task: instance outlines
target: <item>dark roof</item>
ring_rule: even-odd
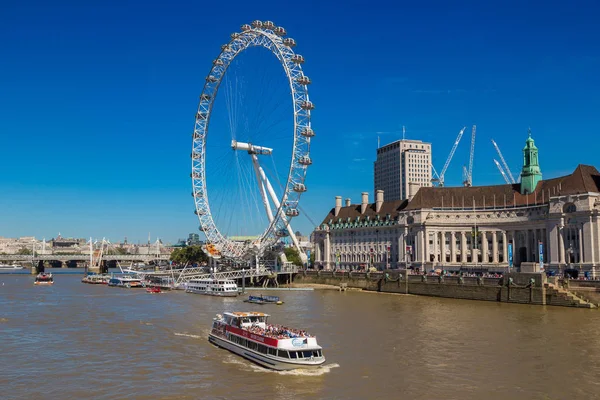
[[[579,165],[572,174],[539,182],[534,192],[527,195],[520,194],[520,184],[511,184],[487,186],[463,187],[421,187],[407,207],[407,210],[425,208],[458,207],[463,207],[463,201],[465,208],[484,207],[504,206],[540,204],[547,203],[551,196],[586,193],[591,192],[600,192],[600,174],[594,166]]]
[[[361,214],[361,204],[354,204],[341,208],[337,216],[335,216],[335,208],[331,209],[323,221],[323,223],[328,223],[330,219],[337,221],[339,217],[345,222],[349,216],[353,220],[359,216],[362,218],[369,216],[372,220],[378,215],[383,219],[388,213],[393,217],[400,211],[406,208],[409,202],[406,200],[397,200],[393,201],[383,202],[382,206],[378,214],[376,211],[376,203],[368,204],[364,214]]]
[[[375,203],[368,204],[367,210],[361,215],[361,204],[355,204],[341,208],[337,216],[333,216],[336,209],[332,208],[322,222],[327,224],[332,218],[335,222],[339,218],[345,221],[349,216],[353,221],[357,216],[364,217],[369,215],[371,219],[378,215],[382,218],[389,214],[393,217],[400,211],[427,208],[463,208],[483,207],[504,206],[542,204],[547,203],[550,196],[577,194],[592,192],[600,192],[600,173],[595,167],[579,164],[572,174],[539,182],[534,192],[528,195],[520,195],[520,184],[511,184],[487,186],[463,187],[421,187],[410,202],[403,200],[384,202],[379,213],[375,213]]]

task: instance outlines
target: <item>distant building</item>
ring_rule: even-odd
[[[197,245],[201,243],[199,234],[195,233],[190,233],[188,237],[187,244],[190,245]]]
[[[580,165],[569,175],[542,181],[537,150],[530,135],[525,145],[521,183],[474,187],[421,187],[410,199],[385,201],[382,193],[378,191],[375,203],[368,203],[368,193],[363,193],[361,204],[351,204],[348,199],[343,207],[341,197],[336,197],[335,207],[331,209],[313,235],[315,250],[315,265],[327,269],[353,269],[371,266],[381,269],[410,266],[428,271],[432,269],[506,271],[509,266],[531,271],[543,265],[545,269],[558,271],[569,269],[595,276],[600,275],[600,172],[592,166]]]
[[[383,190],[385,194],[385,201],[403,200],[408,198],[409,194],[409,183],[421,187],[426,187],[431,186],[431,144],[423,142],[419,140],[399,140],[383,146],[377,149],[377,158],[374,164],[374,191]]]

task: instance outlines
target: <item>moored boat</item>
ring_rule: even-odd
[[[24,268],[24,267],[20,265],[14,264],[8,265],[10,264],[0,264],[0,271],[10,271],[23,270]]]
[[[280,305],[284,303],[282,302],[278,296],[265,296],[261,295],[257,296],[250,295],[248,299],[243,301],[246,302],[256,304],[276,304]]]
[[[209,342],[226,349],[266,368],[277,370],[288,370],[304,368],[317,368],[324,364],[325,359],[315,337],[310,335],[305,331],[282,326],[269,324],[267,320],[269,315],[259,312],[226,312],[222,315],[218,314],[214,319],[211,331],[209,335]]]
[[[145,286],[141,279],[128,276],[120,276],[118,277],[114,277],[109,280],[108,285],[109,286],[117,287],[134,288],[144,287]]]
[[[162,291],[160,287],[148,287],[147,289],[146,287],[146,292],[151,293],[162,293]]]
[[[105,274],[87,274],[82,278],[82,282],[84,283],[91,284],[108,284],[109,280],[110,280],[110,276]]]
[[[37,275],[35,279],[34,285],[51,285],[54,283],[53,280],[53,275],[50,273],[46,273],[42,272]]]
[[[216,279],[208,278],[210,279],[204,279],[190,280],[187,285],[186,292],[191,293],[225,297],[234,297],[238,296],[238,288],[236,282],[232,280]]]

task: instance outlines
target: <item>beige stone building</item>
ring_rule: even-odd
[[[526,142],[521,183],[478,187],[420,187],[405,200],[383,201],[384,193],[377,190],[375,202],[370,204],[367,193],[362,194],[361,204],[352,204],[348,198],[343,206],[341,197],[336,197],[335,204],[313,234],[316,267],[351,269],[372,266],[378,268],[404,268],[408,262],[412,267],[429,270],[438,268],[448,270],[471,269],[494,271],[506,271],[509,266],[528,270],[538,268],[543,264],[546,270],[563,270],[569,268],[595,276],[600,272],[600,225],[598,219],[600,208],[600,172],[592,166],[579,165],[572,174],[543,181],[538,161],[538,152],[530,136]]]

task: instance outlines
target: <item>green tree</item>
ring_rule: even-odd
[[[205,254],[200,245],[193,245],[182,248],[178,248],[173,251],[170,256],[170,260],[179,264],[184,264],[188,263],[190,264],[206,262],[208,261],[208,256]]]
[[[297,249],[294,247],[286,247],[284,250],[285,255],[288,261],[293,263],[293,264],[298,266],[302,266],[302,262]]]
[[[19,255],[31,255],[32,253],[32,252],[29,248],[23,247],[19,249],[17,253]]]

